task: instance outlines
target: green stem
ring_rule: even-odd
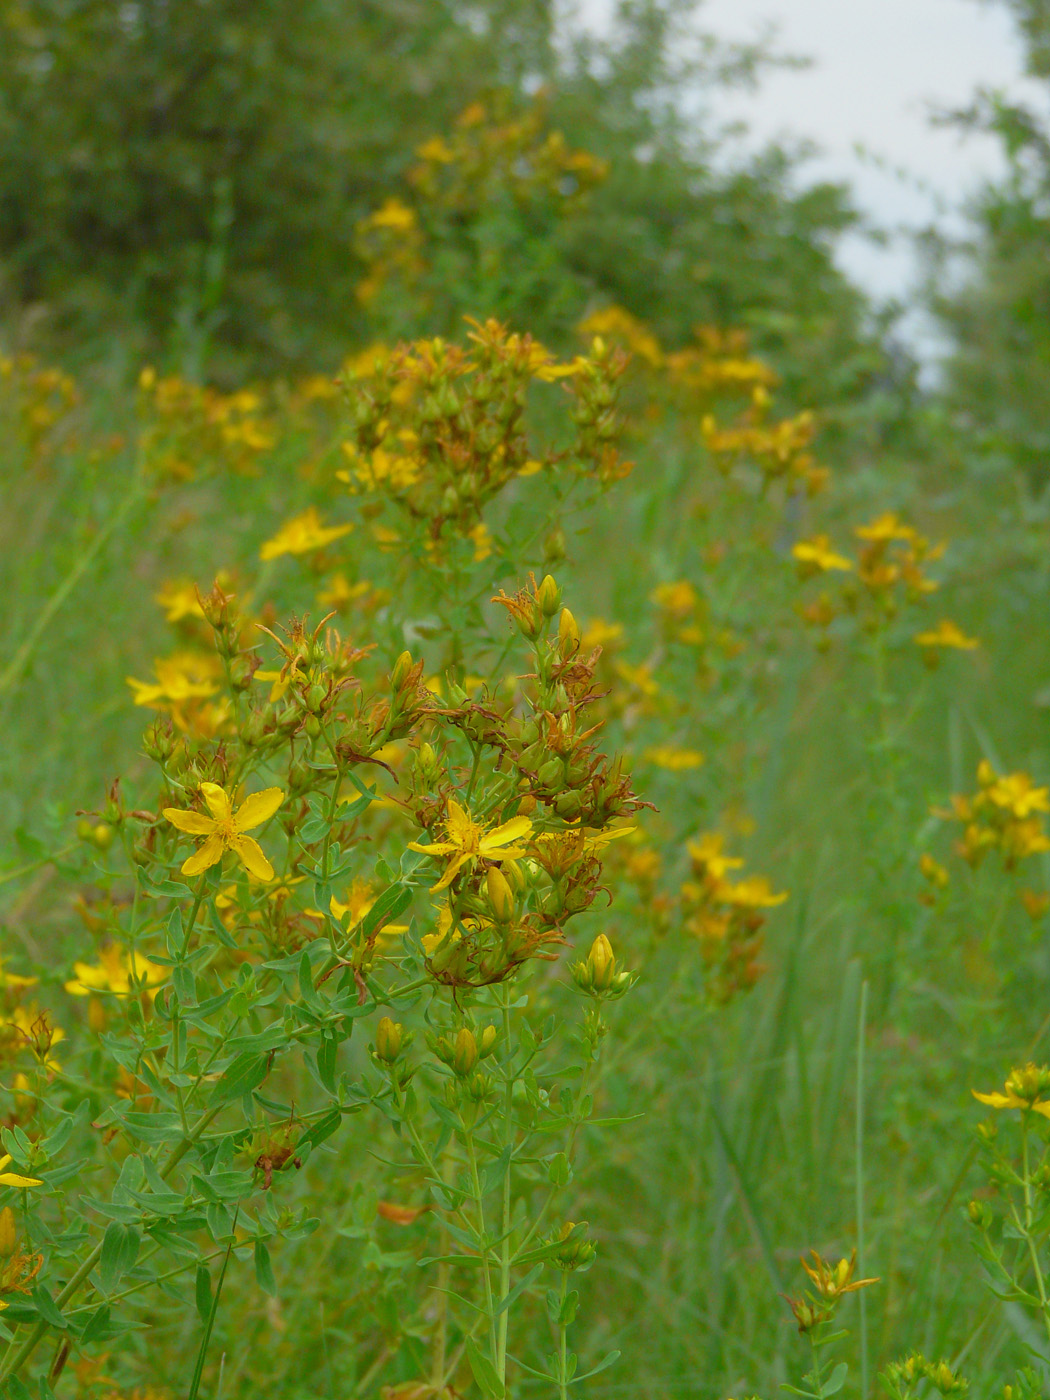
[[[461,1120],[467,1153],[473,1197],[477,1214],[476,1229],[481,1256],[487,1319],[494,1363],[497,1357],[496,1326],[490,1255],[484,1220],[484,1206],[477,1164],[477,1158],[472,1129],[467,1124],[465,1116],[461,1114]]]
[[[855,1149],[855,1201],[858,1272],[861,1279],[865,1275],[863,1143],[864,1097],[864,1053],[868,983],[865,979],[861,984],[856,1067]],[[860,1395],[865,1400],[869,1393],[869,1370],[866,1296],[862,1288],[859,1299]]]
[[[514,1137],[513,1114],[513,1086],[514,1080],[511,1012],[508,991],[505,985],[501,987],[503,1041],[505,1056],[504,1068],[505,1090],[504,1099],[503,1150],[506,1155],[503,1182],[501,1225],[499,1299],[501,1306],[497,1331],[496,1366],[501,1383],[505,1384],[509,1318],[509,1308],[504,1305],[510,1291],[511,1256],[512,1152]]]
[[[0,1371],[0,1385],[19,1370],[30,1358],[49,1330],[50,1324],[43,1320],[35,1324],[18,1351],[11,1355],[17,1339],[13,1338]],[[184,1156],[193,1146],[220,1109],[220,1105],[205,1112],[194,1126],[189,1135],[173,1148],[171,1155],[161,1174],[164,1180],[168,1179]],[[60,1309],[73,1298],[98,1264],[102,1253],[101,1241],[92,1251],[57,1296],[55,1302]]]
[[[1033,1211],[1029,1150],[1028,1113],[1022,1114],[1022,1175],[1024,1198],[1024,1234],[1034,1271],[1044,1328],[1050,1341],[1050,1309],[1048,1309],[1046,1289],[1035,1240],[1032,1235]]]
[[[28,634],[0,675],[0,696],[17,682],[40,640],[95,558],[146,494],[141,477],[135,487],[128,493],[123,502],[97,534],[43,607]]]
[[[568,1400],[568,1348],[567,1339],[568,1327],[563,1319],[568,1290],[568,1273],[563,1271],[560,1295],[559,1323],[558,1388],[559,1400]]]

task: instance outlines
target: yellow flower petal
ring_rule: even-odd
[[[482,852],[504,846],[530,833],[532,829],[532,822],[530,818],[523,816],[517,816],[482,836],[480,840],[480,848]]]
[[[268,881],[273,879],[275,872],[258,843],[251,837],[243,835],[236,835],[231,842],[231,847],[239,857],[250,874],[261,880]]]
[[[431,887],[431,893],[447,888],[465,863],[472,857],[465,853],[456,857],[448,866],[437,883]]]
[[[217,784],[205,781],[201,783],[201,791],[206,804],[214,819],[220,823],[229,820],[231,815],[231,805],[230,800],[224,789]]]
[[[460,849],[460,845],[449,842],[440,842],[429,845],[413,842],[408,844],[408,849],[432,856],[439,856],[449,854]]]
[[[167,820],[179,830],[198,835],[214,832],[217,822],[212,818],[201,813],[171,808],[165,808],[163,814]]]
[[[974,1097],[981,1102],[996,1108],[1023,1107],[1023,1102],[1015,1096],[995,1092],[988,1094],[982,1094],[975,1090],[971,1090]]]
[[[234,817],[234,825],[238,831],[250,830],[266,821],[275,814],[283,802],[285,794],[280,788],[273,787],[251,795],[242,803]]]
[[[213,832],[200,848],[184,862],[181,868],[181,873],[192,876],[200,873],[214,865],[221,860],[224,848],[223,841],[219,834]]]
[[[0,1185],[13,1186],[25,1188],[39,1186],[43,1185],[43,1182],[39,1179],[24,1176],[14,1173],[4,1172],[0,1174]]]

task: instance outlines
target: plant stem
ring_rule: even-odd
[[[864,1058],[868,983],[864,979],[861,983],[856,1066],[855,1169],[855,1195],[857,1254],[859,1277],[865,1276],[864,1256],[864,1185],[863,1172]],[[859,1299],[860,1395],[865,1400],[869,1393],[869,1367],[866,1298],[862,1288]]]
[[[40,640],[97,555],[145,495],[144,484],[140,478],[108,520],[102,527],[42,608],[28,634],[0,675],[0,696],[17,682]]]

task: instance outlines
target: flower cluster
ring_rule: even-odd
[[[191,481],[205,470],[256,474],[260,458],[274,447],[276,441],[271,410],[260,392],[246,388],[229,394],[173,376],[160,376],[150,367],[139,376],[142,453],[154,475],[162,481]]]
[[[397,504],[404,527],[420,529],[432,549],[455,539],[470,539],[477,551],[483,510],[513,479],[564,466],[607,484],[630,470],[617,451],[616,383],[626,363],[622,355],[596,342],[589,356],[562,363],[530,336],[511,333],[495,320],[474,324],[470,349],[435,339],[399,346],[383,361],[375,361],[371,374],[347,381],[353,436],[343,444],[347,463],[338,476],[357,497],[384,497]],[[530,441],[525,418],[530,384],[569,381],[576,440],[568,452],[540,451]]]
[[[978,788],[974,794],[953,794],[950,809],[936,809],[936,816],[963,824],[963,834],[954,849],[972,867],[977,867],[989,852],[998,851],[1007,870],[1014,870],[1019,862],[1031,856],[1050,851],[1050,836],[1046,831],[1043,818],[1050,810],[1050,788],[1037,786],[1026,772],[999,775],[987,760],[981,760],[977,772]]]
[[[795,542],[791,551],[801,580],[836,576],[836,592],[821,591],[816,597],[797,605],[802,619],[819,631],[822,645],[827,645],[829,627],[839,616],[854,616],[864,631],[877,632],[898,616],[902,606],[919,604],[939,586],[926,572],[927,565],[941,557],[945,548],[943,542],[935,545],[892,512],[885,512],[867,524],[855,527],[853,533],[859,543],[855,556],[836,548],[825,533]],[[914,636],[914,642],[921,647],[927,664],[934,665],[944,649],[971,650],[978,645],[951,621],[944,620]]]
[[[774,892],[765,877],[756,875],[734,880],[728,872],[742,868],[744,860],[724,854],[722,834],[708,831],[687,844],[692,876],[682,884],[680,894],[684,930],[698,940],[707,972],[708,995],[720,1004],[751,988],[765,970],[759,959],[763,942],[762,931],[766,916],[764,911],[783,903],[788,898],[787,892]]]

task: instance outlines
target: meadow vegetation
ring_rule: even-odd
[[[0,144],[36,139],[0,176],[0,244],[11,310],[0,366],[4,643],[0,657],[0,1393],[11,1400],[503,1396],[815,1396],[1042,1396],[1050,1358],[1050,792],[1047,491],[1031,460],[973,432],[952,394],[926,390],[832,261],[832,236],[853,219],[842,190],[801,188],[782,151],[730,172],[682,118],[685,92],[753,75],[765,55],[680,46],[688,5],[625,4],[618,38],[567,45],[543,5],[393,6],[416,38],[400,53],[384,7],[297,6],[294,56],[251,40],[238,5],[81,7],[78,28],[44,0],[0,8]],[[114,44],[128,85],[99,109]],[[219,35],[225,62],[186,69]]]

